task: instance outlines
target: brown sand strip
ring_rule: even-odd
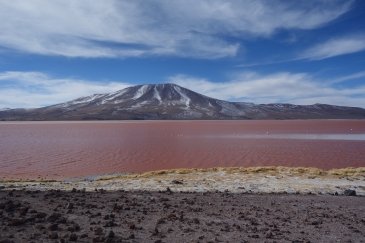
[[[109,192],[102,190],[96,192],[74,191],[55,191],[0,191],[0,242],[188,242],[365,242],[365,197],[326,196],[273,194],[257,195],[207,192],[203,193],[175,193],[168,190],[161,192],[140,191],[132,192],[119,191]]]
[[[67,181],[1,181],[0,186],[10,189],[45,190],[59,189],[60,190],[70,190],[73,188],[80,190],[93,191],[95,188],[107,190],[125,190],[129,191],[140,190],[157,191],[164,190],[168,187],[173,191],[205,192],[208,191],[226,191],[238,193],[295,193],[306,194],[310,193],[315,194],[343,194],[346,189],[356,190],[357,195],[365,195],[365,167],[324,170],[313,168],[269,167],[253,167],[251,168],[222,168],[200,169],[185,169],[167,170],[148,172],[139,174],[113,175],[107,175],[90,178],[77,178]]]

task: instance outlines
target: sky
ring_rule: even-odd
[[[46,106],[67,101],[96,93],[107,93],[135,85],[157,83],[174,83],[211,97],[225,100],[261,103],[288,103],[305,105],[319,103],[349,106],[365,107],[365,1],[361,0],[212,0],[99,0],[0,0],[0,108],[29,108]]]

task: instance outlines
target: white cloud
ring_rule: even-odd
[[[226,40],[220,36],[247,38],[251,36],[268,37],[278,30],[283,29],[310,29],[317,28],[337,18],[350,9],[353,1],[331,0],[305,1],[259,0],[255,1],[247,0],[238,1],[230,0],[152,0],[148,1],[140,0],[129,1],[125,0],[105,0],[101,1],[87,0],[26,0],[0,0],[0,47],[44,55],[58,55],[70,57],[132,57],[148,55],[169,55],[206,58],[218,58],[236,55],[240,47],[238,43]]]
[[[117,82],[96,82],[74,79],[63,79],[51,77],[45,73],[37,72],[0,72],[0,108],[32,108],[55,104],[86,96],[97,93],[106,93],[122,89],[131,85],[127,83]]]
[[[349,54],[359,52],[365,50],[365,35],[364,34],[360,35],[355,35],[337,38],[331,39],[323,43],[318,44],[304,51],[300,56],[300,58],[314,60],[320,60],[337,56]]]
[[[354,73],[349,75],[336,78],[331,80],[330,83],[334,84],[335,83],[342,83],[350,80],[354,80],[358,79],[363,78],[365,77],[365,71],[361,71],[361,72]]]
[[[349,106],[365,107],[365,85],[351,88],[338,88],[333,86],[329,83],[322,80],[317,80],[305,73],[295,73],[283,72],[266,75],[262,75],[252,72],[247,73],[245,71],[233,79],[225,82],[213,82],[205,79],[181,75],[179,75],[169,78],[166,82],[171,82],[215,98],[226,100],[250,102],[262,104],[265,103],[283,103],[302,104],[306,105],[320,103]]]
[[[365,85],[353,87],[341,88],[334,86],[326,80],[319,80],[306,73],[296,73],[284,72],[269,74],[266,75],[253,72],[241,72],[225,82],[215,82],[202,78],[193,77],[184,75],[176,75],[167,79],[166,82],[172,82],[205,95],[215,98],[226,100],[259,103],[281,103],[304,104],[324,103],[328,104],[363,107],[365,108]],[[71,78],[56,78],[41,72],[0,72],[0,108],[16,108],[23,107],[27,108],[38,107],[60,103],[81,97],[97,93],[105,93],[112,92],[134,85],[127,82],[120,82],[114,81],[104,82],[90,81]],[[338,80],[349,80],[349,78],[361,76],[363,72],[359,72],[343,77],[338,77]]]

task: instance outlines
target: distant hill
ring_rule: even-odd
[[[180,119],[231,119],[365,119],[365,109],[353,107],[336,106],[323,104],[305,105],[279,104],[259,104],[239,102],[231,102],[220,100],[205,96],[175,84],[150,84],[135,86],[111,93],[105,94],[96,94],[89,96],[76,99],[68,102],[40,108],[32,109],[9,109],[0,111],[0,120],[139,120],[150,119],[154,120],[165,119],[179,120]]]

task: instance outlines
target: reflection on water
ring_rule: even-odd
[[[338,140],[361,141],[365,141],[365,134],[236,134],[232,135],[206,135],[203,137],[208,138],[221,138],[252,139],[287,139],[310,140]]]

